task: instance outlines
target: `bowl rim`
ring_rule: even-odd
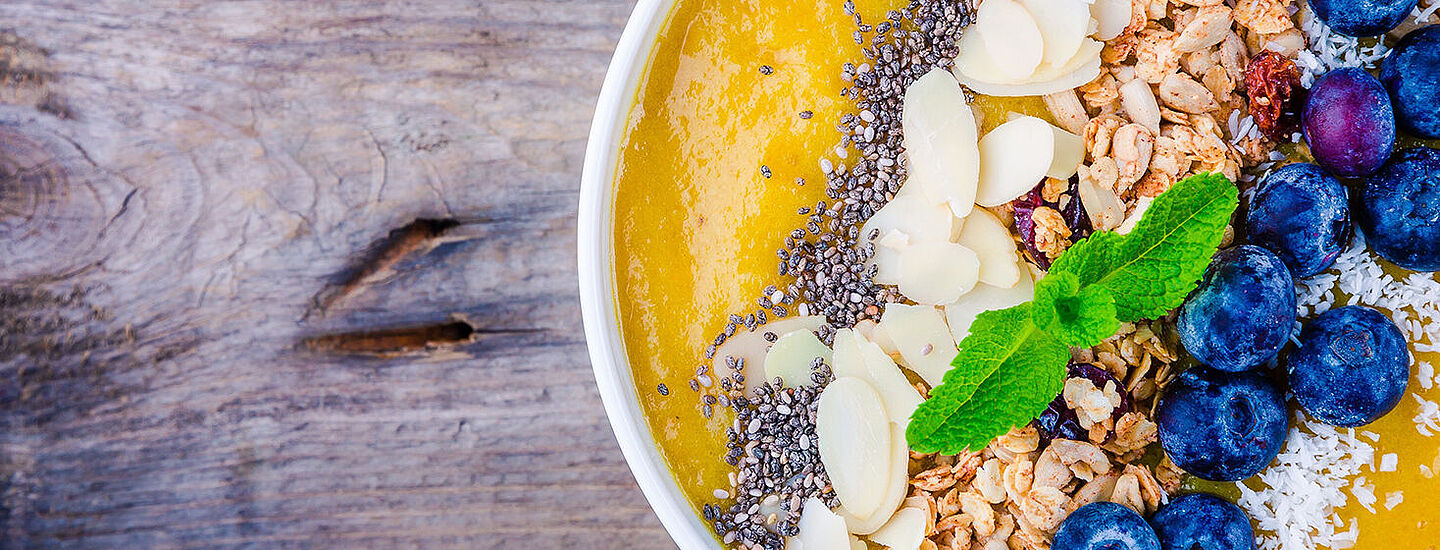
[[[606,74],[593,119],[582,171],[577,224],[578,271],[582,318],[591,364],[607,417],[629,468],[651,507],[674,542],[684,550],[714,549],[717,541],[689,503],[662,455],[642,411],[619,326],[613,250],[613,182],[616,174],[621,140],[631,111],[638,97],[639,86],[648,72],[650,56],[675,4],[675,0],[639,0],[628,20]]]

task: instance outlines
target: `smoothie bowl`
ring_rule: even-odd
[[[1431,504],[1440,494],[1440,384],[1433,367],[1440,341],[1440,169],[1440,37],[1434,0],[1360,3],[1337,0],[1047,0],[787,2],[682,0],[639,2],[619,46],[598,107],[581,190],[579,261],[586,334],[606,411],[635,477],[671,535],[682,548],[938,549],[1155,548],[1432,548],[1440,534]]]

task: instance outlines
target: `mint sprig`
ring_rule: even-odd
[[[1035,284],[1034,300],[1008,309],[981,313],[977,318],[942,382],[914,412],[905,436],[914,451],[951,454],[980,449],[999,436],[1037,416],[1062,389],[1071,346],[1090,347],[1113,335],[1120,323],[1161,316],[1180,305],[1198,283],[1219,245],[1238,200],[1238,190],[1223,174],[1199,174],[1178,183],[1157,197],[1131,233],[1124,235],[1100,231],[1072,246],[1054,262],[1048,275]]]
[[[1223,237],[1225,228],[1238,203],[1238,190],[1224,175],[1209,173],[1187,178],[1156,198],[1132,232],[1127,235],[1086,239],[1076,246],[1092,241],[1088,246],[1062,254],[1051,267],[1051,274],[1068,272],[1077,275],[1082,286],[1097,284],[1109,290],[1114,298],[1118,319],[1125,322],[1158,317],[1179,306],[1198,283]]]

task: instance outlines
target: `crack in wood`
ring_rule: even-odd
[[[301,344],[308,350],[325,353],[366,355],[389,358],[394,357],[422,355],[471,343],[486,335],[533,333],[542,331],[535,329],[481,328],[462,315],[456,314],[447,322],[433,324],[375,330],[351,331],[306,338]]]
[[[328,285],[317,294],[305,316],[309,318],[313,313],[323,318],[330,308],[365,287],[385,280],[394,274],[394,268],[405,258],[426,253],[446,242],[442,237],[450,230],[460,225],[458,221],[451,219],[431,219],[421,218],[400,228],[393,230],[383,239],[372,246],[372,251],[335,284]]]

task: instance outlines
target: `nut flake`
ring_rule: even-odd
[[[1292,5],[1293,1],[1277,0],[1238,0],[1234,12],[1234,18],[1236,22],[1250,30],[1258,33],[1269,34],[1279,33],[1294,27],[1288,9]]]

